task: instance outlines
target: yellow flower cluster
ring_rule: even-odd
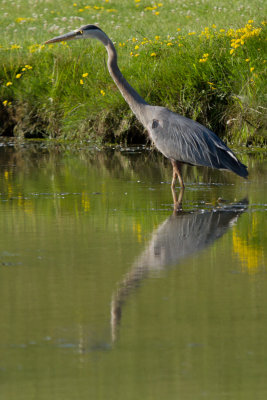
[[[202,30],[200,36],[201,37],[205,37],[206,39],[210,39],[211,35],[210,29],[209,27],[205,27],[203,32]]]
[[[152,11],[155,16],[156,14],[156,16],[160,14],[160,12],[156,10],[159,10],[157,9],[163,6],[163,3],[157,3],[159,4],[155,4],[152,6],[148,6],[144,8],[144,11]],[[136,4],[136,6],[139,6],[139,4]]]
[[[21,68],[21,72],[16,73],[15,78],[16,79],[20,79],[25,71],[33,69],[32,68],[32,66],[27,64],[25,66]],[[8,87],[13,85],[13,82],[11,81],[7,81],[9,82],[6,82],[5,86]],[[4,100],[3,105],[7,106],[6,105],[10,105],[11,103],[9,104],[9,103],[5,101]]]
[[[205,63],[208,59],[209,55],[208,53],[204,53],[201,59],[199,59],[200,64],[201,63]]]
[[[230,54],[232,55],[238,47],[243,46],[249,38],[259,36],[263,28],[252,26],[253,21],[249,20],[247,24],[243,28],[226,30],[222,28],[219,29],[214,23],[211,27],[205,27],[201,34],[197,34],[195,31],[189,32],[185,35],[181,35],[181,28],[177,28],[177,34],[173,37],[168,35],[167,39],[163,39],[160,35],[156,35],[153,40],[147,38],[139,39],[135,37],[126,41],[127,42],[133,42],[134,46],[130,54],[132,56],[138,57],[142,50],[141,46],[148,45],[153,45],[153,47],[164,46],[164,45],[170,48],[178,48],[183,46],[188,37],[196,37],[204,39],[209,39],[216,36],[217,37],[225,38],[226,40],[231,37],[231,45]],[[204,53],[202,57],[199,60],[200,63],[204,63],[208,61],[209,55],[208,53]],[[153,52],[149,54],[158,54],[158,50],[154,49],[151,51]],[[124,47],[127,43],[120,43],[119,46]],[[264,21],[260,23],[263,25],[266,23]],[[137,55],[135,53],[138,51]]]
[[[12,103],[10,101],[6,100],[5,100],[1,103],[5,106],[4,107],[10,106]]]
[[[80,14],[81,13],[88,10],[96,11],[94,10],[101,11],[105,11],[110,13],[111,12],[117,12],[117,10],[115,9],[105,9],[105,7],[101,6],[94,5],[94,6],[87,5],[82,8],[80,8],[77,10]],[[76,7],[77,7],[77,3],[73,3],[73,6]],[[110,1],[108,0],[104,1],[107,3]]]
[[[263,28],[256,28],[251,25],[255,22],[253,20],[249,20],[245,26],[241,28],[237,29],[230,28],[229,30],[222,29],[216,30],[216,25],[212,24],[212,29],[206,26],[199,36],[201,38],[210,39],[215,36],[220,37],[227,37],[231,38],[231,47],[230,54],[233,55],[236,49],[241,46],[245,44],[246,40],[254,36],[259,36]],[[261,25],[265,25],[265,21],[263,21]]]
[[[26,18],[20,17],[18,18],[16,18],[15,22],[18,23],[22,23],[35,21],[35,19],[30,17],[24,17]]]
[[[42,44],[34,44],[28,47],[30,53],[33,53],[37,51],[42,51],[40,50],[44,49],[45,46]]]
[[[14,50],[19,49],[22,47],[20,45],[14,44],[10,46],[12,47],[9,49]]]
[[[239,47],[244,45],[246,40],[247,40],[252,37],[259,36],[262,30],[262,28],[255,28],[252,26],[253,20],[249,20],[245,27],[234,30],[235,29],[229,29],[227,33],[227,36],[232,38],[231,41],[231,45],[232,49],[230,51],[230,55],[234,54],[235,50]]]
[[[216,90],[216,87],[215,87],[213,82],[208,82],[210,81],[206,82],[209,84],[210,88],[210,89],[215,90]]]
[[[84,80],[82,78],[84,78],[88,77],[89,74],[86,72],[82,74],[82,77],[80,80],[80,85],[84,85]]]

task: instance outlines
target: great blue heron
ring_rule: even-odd
[[[106,48],[108,55],[108,59],[107,63],[109,72],[111,76],[121,93],[133,112],[149,133],[150,138],[160,152],[171,161],[173,168],[173,177],[171,185],[174,203],[178,202],[175,190],[175,185],[178,177],[181,188],[179,200],[180,202],[183,194],[184,184],[181,171],[181,166],[183,163],[193,165],[204,166],[231,171],[244,178],[248,177],[247,167],[239,161],[232,151],[228,148],[216,134],[197,122],[175,113],[164,107],[149,105],[133,88],[126,80],[123,76],[117,64],[117,54],[114,45],[107,35],[98,27],[94,25],[86,25],[76,30],[60,36],[55,37],[45,42],[46,44],[74,39],[94,38],[99,40]]]

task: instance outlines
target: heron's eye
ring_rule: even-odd
[[[83,31],[81,30],[77,32],[79,33],[78,34],[82,35],[83,33]]]

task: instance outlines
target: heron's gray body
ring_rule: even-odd
[[[145,125],[151,139],[154,143],[157,149],[166,157],[172,160],[176,160],[191,165],[206,166],[218,169],[229,170],[243,177],[247,177],[248,173],[246,167],[237,158],[234,154],[224,143],[219,137],[210,130],[199,123],[183,116],[175,113],[166,108],[162,107],[149,106],[145,108],[147,117]]]
[[[248,177],[247,167],[239,161],[234,154],[223,142],[216,134],[197,122],[175,113],[163,107],[149,105],[124,78],[117,64],[117,54],[114,45],[107,35],[99,28],[93,25],[86,25],[77,30],[61,36],[51,39],[45,43],[50,43],[72,39],[89,38],[94,38],[100,41],[106,48],[108,55],[108,59],[107,63],[110,74],[125,100],[129,105],[132,111],[147,130],[152,141],[160,152],[172,161],[173,169],[172,191],[174,188],[178,177],[182,188],[184,187],[181,173],[180,164],[182,163],[228,170],[233,172],[244,178]],[[176,198],[173,191],[174,200]]]

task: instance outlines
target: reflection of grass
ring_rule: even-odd
[[[140,235],[136,226],[143,224],[143,217],[147,209],[154,206],[158,208],[171,206],[170,182],[172,173],[170,162],[156,152],[144,150],[141,154],[133,152],[109,150],[93,152],[85,146],[72,151],[68,145],[46,143],[37,144],[31,141],[21,146],[17,143],[16,151],[12,147],[1,150],[1,158],[5,168],[0,175],[0,188],[3,198],[12,200],[12,204],[18,203],[19,208],[23,210],[26,200],[32,201],[32,206],[37,212],[42,206],[46,208],[45,214],[58,215],[74,210],[78,213],[94,214],[103,209],[116,209],[122,205],[127,205],[127,213],[134,214],[135,232],[140,237],[144,237],[143,227]],[[227,200],[240,199],[247,194],[247,183],[231,173],[214,171],[208,168],[200,168],[185,166],[184,172],[187,188],[185,195],[185,207],[190,207],[195,203],[199,204],[199,198],[210,207],[217,204],[218,197],[222,197]],[[264,168],[250,158],[248,163],[252,181],[262,180],[264,176]],[[258,201],[257,192],[252,191],[250,195],[250,201]],[[132,211],[135,207],[142,208],[138,214]],[[146,193],[146,197],[139,198],[138,193]]]
[[[262,232],[262,228],[263,228],[259,222],[259,216],[254,212],[250,218],[250,224],[248,228],[246,237],[244,237],[244,232],[242,229],[242,233],[235,227],[233,231],[233,251],[238,257],[241,263],[243,271],[247,271],[251,274],[255,274],[264,263],[264,248],[259,236]]]
[[[55,223],[62,235],[70,224],[91,223],[95,226],[103,226],[106,232],[116,232],[134,238],[140,245],[147,241],[151,233],[172,211],[170,184],[171,170],[170,163],[157,153],[144,151],[139,154],[108,150],[93,152],[86,148],[75,151],[69,150],[69,145],[54,146],[27,142],[25,147],[17,145],[16,151],[13,147],[2,149],[0,155],[5,168],[0,175],[1,208],[2,225],[10,228],[19,222],[27,225],[35,232],[43,226],[38,222],[43,215],[51,223]],[[184,206],[186,210],[216,206],[219,197],[223,197],[227,200],[240,199],[247,194],[250,204],[260,204],[262,200],[259,180],[263,182],[265,175],[264,163],[254,165],[253,159],[248,161],[252,178],[251,184],[240,184],[240,178],[232,174],[213,171],[209,169],[188,167],[185,171],[185,179],[188,184],[185,194]],[[262,267],[264,260],[263,250],[267,240],[262,214],[248,212],[244,214],[233,231],[232,242],[232,250],[239,260],[243,270],[254,274]]]
[[[259,5],[258,0],[248,1],[231,5],[231,20],[229,20],[229,2],[223,0],[217,8],[217,2],[210,1],[208,7],[200,2],[193,7],[185,2],[182,9],[174,3],[167,0],[161,3],[152,4],[130,0],[124,2],[114,1],[74,5],[66,0],[52,6],[48,3],[45,9],[38,1],[32,5],[34,14],[29,15],[28,2],[19,0],[11,11],[7,1],[2,7],[4,39],[0,49],[0,57],[4,66],[0,71],[1,86],[0,91],[1,106],[0,119],[12,118],[12,124],[16,125],[16,134],[43,135],[45,131],[51,136],[96,138],[92,132],[102,135],[109,133],[109,140],[115,140],[114,136],[129,132],[129,128],[134,122],[128,109],[103,65],[104,50],[98,43],[86,42],[63,43],[46,47],[41,43],[49,38],[84,24],[97,21],[116,43],[121,69],[126,76],[149,102],[168,106],[174,110],[203,122],[219,133],[226,129],[235,136],[235,142],[245,142],[263,127],[263,99],[265,83],[264,72],[265,64],[263,47],[265,23],[260,15],[252,21],[251,10]]]

